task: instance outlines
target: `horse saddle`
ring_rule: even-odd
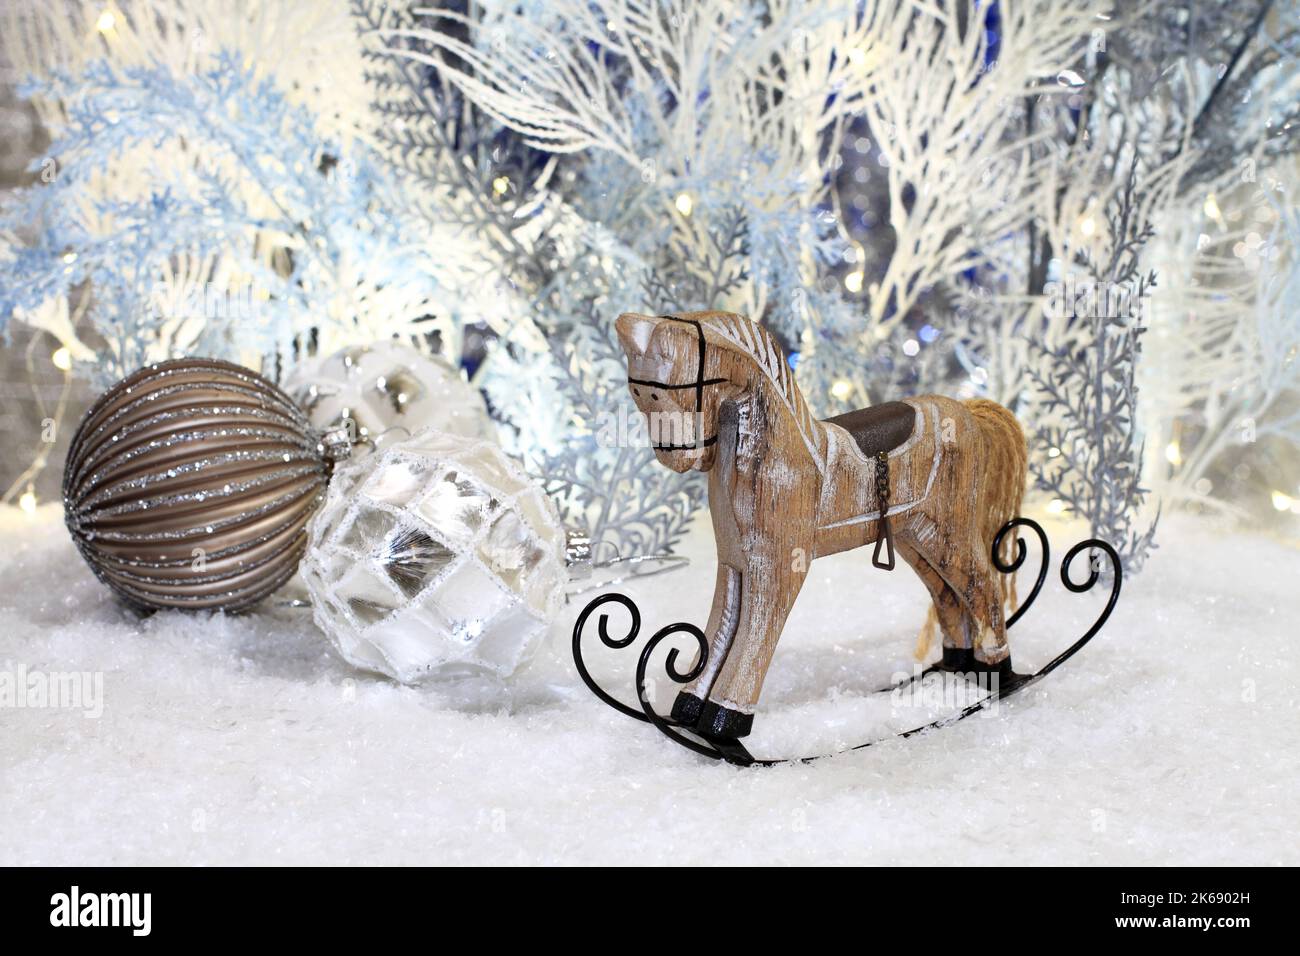
[[[827,419],[827,423],[836,425],[848,432],[866,458],[875,460],[875,483],[876,499],[880,514],[879,531],[872,557],[873,566],[891,571],[896,563],[888,511],[891,497],[887,453],[905,442],[911,435],[915,425],[915,409],[904,402],[887,402]]]
[[[837,425],[849,433],[865,457],[870,458],[895,449],[909,438],[915,426],[915,408],[903,402],[892,401],[853,411],[825,420],[829,424]]]

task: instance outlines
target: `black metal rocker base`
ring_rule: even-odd
[[[626,705],[604,691],[592,678],[582,656],[581,641],[586,622],[595,611],[611,602],[622,605],[631,615],[631,627],[625,637],[615,638],[608,634],[608,613],[599,614],[598,637],[606,647],[619,650],[635,643],[640,629],[640,611],[628,596],[618,593],[607,593],[588,603],[575,622],[572,650],[578,674],[597,697],[621,713],[653,725],[677,744],[701,755],[741,766],[766,766],[819,760],[836,754],[786,758],[756,758],[738,739],[750,733],[753,717],[684,692],[678,694],[669,717],[656,713],[648,698],[646,675],[651,657],[663,641],[676,634],[690,634],[696,641],[696,663],[687,672],[677,669],[682,649],[671,646],[664,661],[664,670],[673,682],[686,685],[704,670],[709,642],[699,628],[682,621],[657,630],[641,651],[636,668],[635,686],[639,708]],[[946,648],[942,659],[906,681],[881,690],[892,692],[930,674],[997,675],[987,696],[950,715],[913,729],[837,751],[843,753],[863,749],[887,739],[906,738],[957,722],[1037,682],[1074,655],[1102,629],[1118,601],[1122,580],[1122,566],[1114,547],[1096,538],[1073,545],[1062,562],[1059,575],[1064,586],[1074,594],[1090,590],[1102,576],[1095,552],[1105,553],[1110,564],[1111,590],[1104,608],[1087,632],[1046,665],[1031,674],[1017,674],[1011,667],[1010,656],[995,666],[978,661],[970,649]],[[1037,597],[1046,578],[1050,555],[1046,534],[1036,522],[1019,516],[1000,529],[992,544],[992,561],[997,570],[1007,575],[1019,569],[1028,553],[1023,539],[1018,539],[1015,559],[1005,563],[999,554],[1004,537],[1018,527],[1029,528],[1038,539],[1042,557],[1033,589],[1007,621],[1008,629],[1020,619]],[[1078,554],[1090,552],[1088,578],[1078,585],[1070,578],[1069,569]]]

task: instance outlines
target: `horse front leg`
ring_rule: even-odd
[[[692,728],[700,718],[706,696],[715,681],[734,639],[741,613],[742,572],[721,561],[718,566],[713,603],[705,632],[708,650],[705,665],[700,674],[677,695],[671,714],[672,720]]]
[[[753,713],[782,630],[805,577],[806,556],[812,552],[809,541],[806,551],[795,542],[790,548],[749,559],[741,576],[740,615],[730,647],[710,688],[694,727],[707,736],[735,739],[748,735],[752,729]]]

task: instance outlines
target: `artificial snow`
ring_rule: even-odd
[[[1163,521],[1159,545],[1142,574],[1127,584],[1112,621],[1095,641],[1049,678],[996,710],[942,730],[808,765],[745,770],[701,759],[601,704],[581,685],[567,656],[571,627],[585,596],[565,609],[537,660],[509,682],[409,688],[354,670],[336,657],[305,611],[273,598],[254,613],[236,616],[166,612],[142,619],[117,603],[78,558],[53,506],[32,515],[7,507],[0,519],[0,864],[521,864],[525,863],[1300,864],[1300,676],[1296,540],[1225,532],[1193,519]],[[865,550],[815,562],[777,652],[748,744],[762,757],[832,749],[923,722],[935,712],[871,692],[905,669],[927,598],[910,570],[874,571]],[[1103,599],[1064,591],[1054,566],[1079,533],[1053,524],[1054,565],[1040,600],[1010,634],[1018,669],[1041,666],[1087,628]],[[643,636],[674,620],[705,623],[714,579],[711,536],[700,522],[684,546],[691,568],[626,587],[644,611]],[[633,651],[593,651],[593,672],[628,700]],[[77,701],[57,675],[88,673]]]

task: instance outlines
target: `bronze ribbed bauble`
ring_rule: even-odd
[[[116,384],[90,408],[73,438],[64,470],[63,491],[66,523],[78,547],[98,576],[136,608],[243,609],[264,597],[292,577],[306,544],[305,526],[321,501],[339,445],[326,442],[282,391],[252,371],[224,361],[196,358],[167,361],[146,367]]]

